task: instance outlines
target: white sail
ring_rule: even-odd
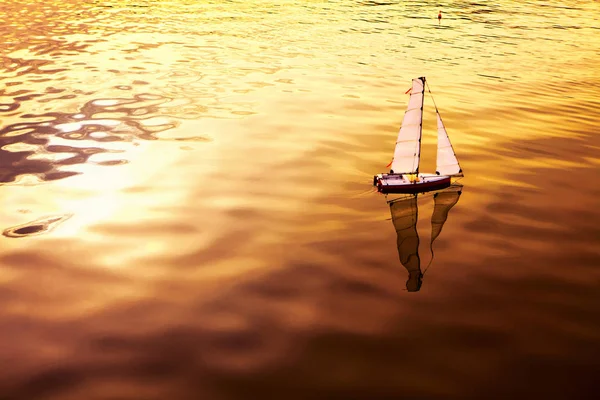
[[[438,140],[436,173],[441,175],[456,176],[463,176],[462,170],[456,156],[441,118],[439,112],[436,112],[437,118]]]
[[[396,173],[418,173],[420,156],[422,125],[424,90],[425,77],[412,79],[412,87],[407,109],[404,116],[396,144],[391,169]]]

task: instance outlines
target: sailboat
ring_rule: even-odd
[[[407,269],[409,275],[406,285],[407,290],[411,292],[420,291],[424,274],[421,270],[419,252],[419,236],[417,231],[418,209],[417,198],[418,194],[407,194],[389,202],[392,219],[397,235],[397,246],[401,264]],[[434,194],[434,208],[431,220],[431,238],[430,243],[431,259],[429,266],[433,260],[433,243],[440,233],[451,209],[458,201],[462,192],[463,186],[456,183]]]
[[[420,193],[444,188],[450,186],[452,177],[460,177],[464,176],[437,107],[433,101],[436,110],[438,138],[436,174],[426,173],[419,173],[419,168],[421,145],[424,96],[426,81],[426,77],[420,77],[412,80],[412,86],[409,90],[410,97],[395,146],[390,172],[374,175],[373,184],[382,193]]]

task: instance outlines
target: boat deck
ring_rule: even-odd
[[[374,177],[374,184],[380,192],[389,193],[414,193],[425,192],[433,190],[437,190],[449,186],[451,182],[451,178],[449,176],[430,174],[379,174]]]

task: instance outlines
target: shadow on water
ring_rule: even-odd
[[[425,271],[421,270],[421,262],[419,254],[419,236],[417,230],[418,213],[417,194],[408,195],[388,201],[394,226],[397,234],[397,245],[400,261],[410,274],[405,286],[409,292],[419,291],[422,285],[423,275],[433,260],[433,243],[440,233],[451,209],[459,200],[464,185],[455,184],[450,187],[433,194],[435,204],[431,219],[432,228],[430,244],[431,260]]]
[[[57,215],[40,218],[21,225],[10,228],[4,230],[2,234],[7,237],[16,238],[38,235],[46,233],[50,231],[63,222],[71,217],[71,215],[67,214],[65,215]]]

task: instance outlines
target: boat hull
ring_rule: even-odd
[[[379,192],[384,193],[421,193],[445,188],[451,185],[451,177],[449,176],[429,174],[407,175],[403,174],[379,174],[374,177],[374,184]]]

